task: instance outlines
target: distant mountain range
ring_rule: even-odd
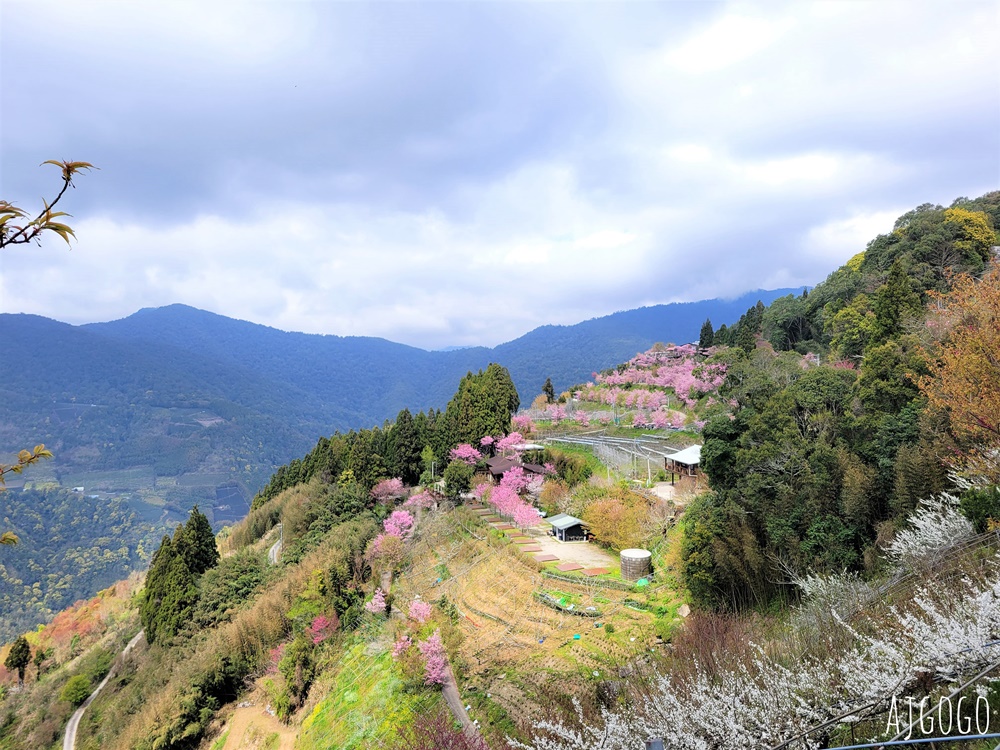
[[[5,406],[0,418],[0,445],[10,451],[43,442],[57,452],[55,462],[25,476],[109,491],[135,490],[150,503],[149,513],[182,511],[194,501],[212,505],[218,498],[252,494],[276,466],[306,452],[321,434],[382,424],[404,409],[444,408],[464,373],[498,362],[509,369],[524,404],[531,402],[549,376],[558,391],[590,379],[592,372],[621,363],[658,341],[679,343],[696,339],[704,319],[731,324],[759,299],[766,303],[797,290],[755,291],[735,299],[669,304],[621,312],[569,326],[543,326],[515,340],[493,348],[477,347],[431,352],[377,338],[290,333],[180,305],[142,310],[122,320],[77,326],[25,314],[0,314],[0,396]]]

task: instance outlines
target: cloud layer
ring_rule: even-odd
[[[36,167],[47,158],[85,159],[101,166],[65,198],[80,240],[73,248],[7,249],[0,258],[0,311],[32,312],[75,323],[121,317],[141,307],[179,302],[291,330],[380,336],[424,347],[500,343],[543,323],[566,323],[646,304],[738,294],[748,289],[816,283],[914,205],[975,195],[1000,186],[1000,94],[993,43],[1000,28],[994,3],[833,2],[748,4],[210,3],[62,3],[12,0],[0,6],[0,62],[5,75],[0,144],[3,197],[26,206],[51,191],[55,174]]]

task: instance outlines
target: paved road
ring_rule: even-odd
[[[63,743],[63,750],[74,750],[76,736],[79,724],[85,711],[115,674],[117,665],[137,644],[144,635],[144,631],[140,630],[138,634],[126,645],[121,654],[119,661],[113,664],[107,675],[94,691],[74,713],[68,722]]]
[[[282,532],[282,524],[278,523],[279,535],[279,539],[269,548],[268,555],[268,560],[271,565],[277,565],[282,547],[282,541],[283,537]]]

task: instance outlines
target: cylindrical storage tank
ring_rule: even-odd
[[[651,554],[649,551],[640,549],[626,549],[621,551],[620,555],[621,567],[621,579],[634,581],[644,577],[648,577],[651,571]]]

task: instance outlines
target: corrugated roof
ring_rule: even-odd
[[[558,514],[558,515],[547,518],[546,521],[559,530],[564,530],[576,525],[584,525],[584,523],[581,519],[565,514]]]
[[[693,445],[676,453],[667,456],[668,459],[688,466],[700,464],[701,445]]]

